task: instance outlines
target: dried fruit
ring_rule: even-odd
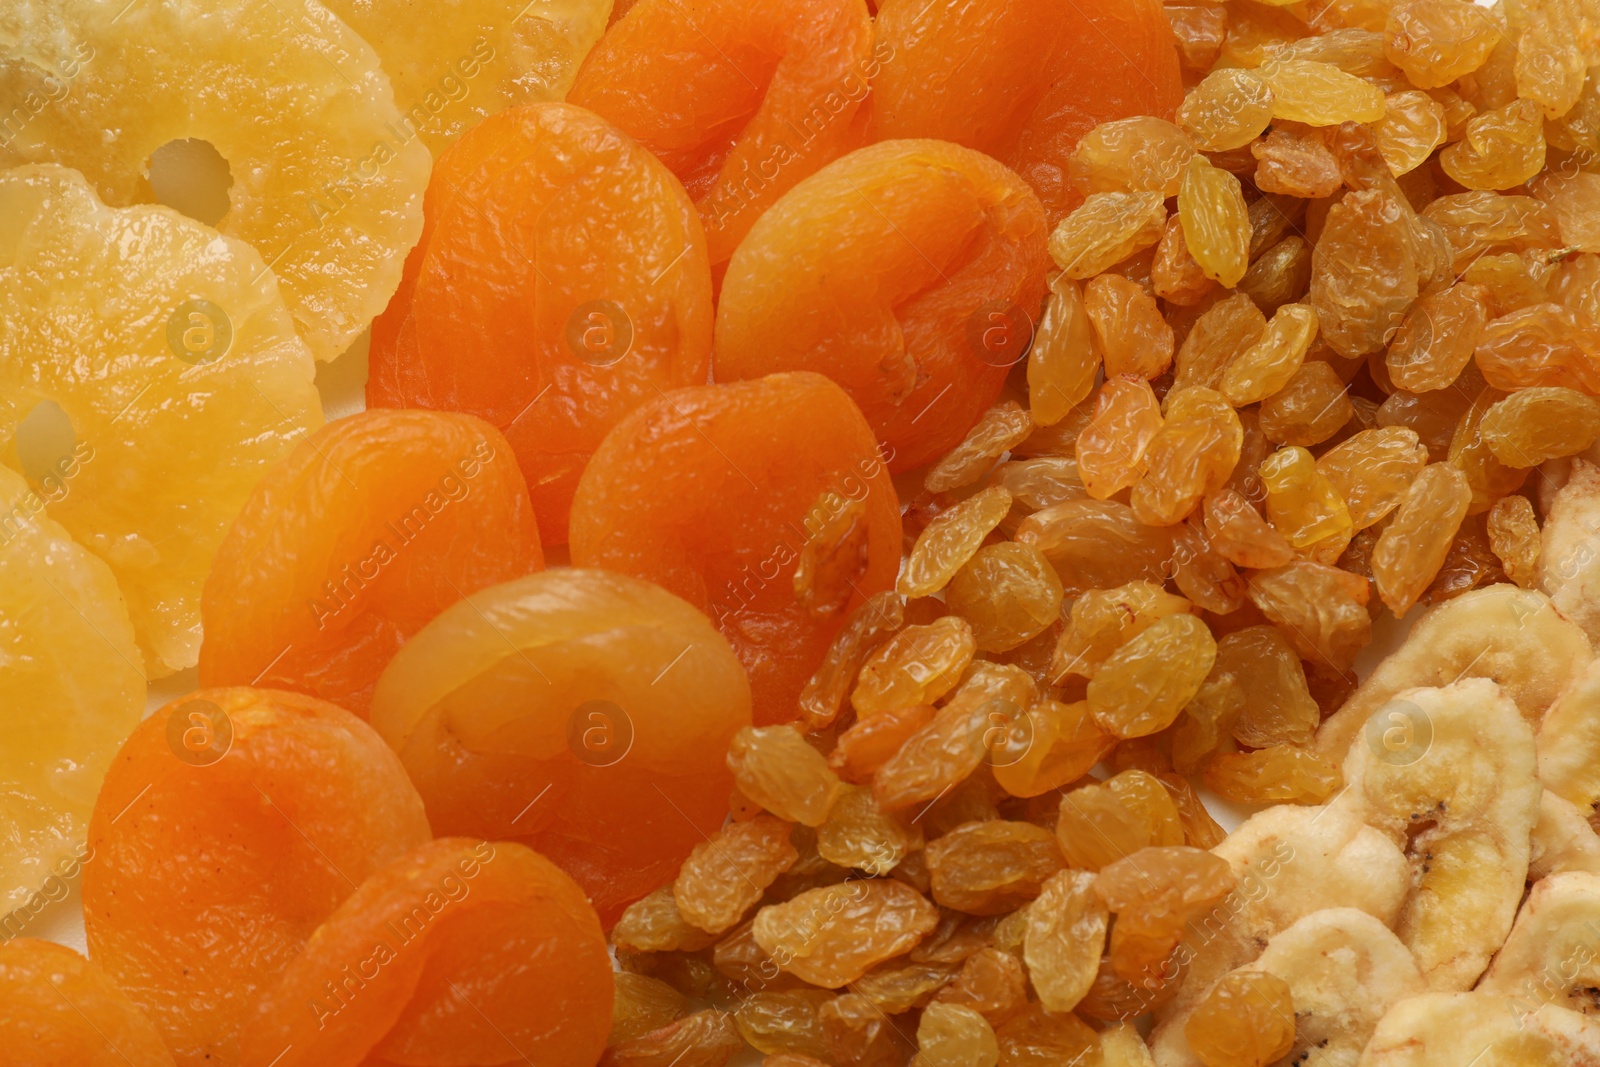
[[[801,892],[787,902],[763,907],[757,914],[752,928],[756,942],[788,972],[823,988],[837,988],[857,980],[874,965],[909,950],[938,925],[938,910],[911,887],[894,880],[852,880]]]
[[[1464,139],[1448,146],[1440,154],[1441,168],[1453,179],[1469,190],[1501,190],[1521,185],[1539,173],[1545,164],[1546,144],[1543,133],[1544,117],[1538,105],[1529,100],[1517,100],[1502,108],[1480,114],[1468,123]]]
[[[1535,387],[1518,391],[1488,408],[1478,428],[1483,440],[1495,457],[1508,466],[1518,468],[1533,467],[1553,457],[1569,456],[1588,449],[1600,435],[1600,400],[1565,387]]]
[[[1239,630],[1218,639],[1215,670],[1231,673],[1238,681],[1245,701],[1230,731],[1242,745],[1259,749],[1278,744],[1309,745],[1321,720],[1320,709],[1310,693],[1300,659],[1286,637],[1274,626],[1255,626]]]
[[[905,1058],[896,1040],[895,1026],[885,1013],[863,995],[846,992],[819,1007],[818,1016],[829,1061],[841,1067],[902,1067]]]
[[[1293,58],[1268,61],[1256,71],[1272,91],[1272,117],[1317,126],[1334,126],[1346,122],[1372,123],[1384,116],[1385,102],[1383,92],[1375,86],[1328,63]]]
[[[1448,133],[1445,107],[1427,93],[1405,90],[1387,95],[1384,117],[1373,125],[1373,132],[1380,152],[1394,176],[1399,177],[1412,172],[1428,160],[1434,149],[1445,143]]]
[[[174,1059],[153,1023],[99,967],[67,947],[34,938],[10,938],[0,945],[0,994],[6,1005],[4,1034],[14,1057],[86,1067],[173,1067]]]
[[[799,696],[801,717],[811,728],[822,728],[831,724],[839,714],[864,662],[879,642],[899,631],[904,623],[904,599],[892,591],[882,591],[868,598],[850,613],[822,659],[816,671],[806,683]]]
[[[813,827],[821,826],[840,792],[841,784],[821,753],[805,741],[800,732],[789,725],[756,728],[744,727],[735,734],[729,745],[727,763],[734,776],[736,786],[750,799],[782,819]]]
[[[1372,557],[1373,580],[1382,599],[1398,619],[1407,612],[1439,571],[1473,496],[1465,473],[1448,463],[1435,463],[1423,469],[1414,480],[1395,515],[1381,533]]]
[[[1282,567],[1253,573],[1249,580],[1249,597],[1269,620],[1283,628],[1303,660],[1322,661],[1340,671],[1347,669],[1357,653],[1372,640],[1371,619],[1366,607],[1371,594],[1367,579],[1317,562],[1297,561]]]
[[[1536,580],[1540,555],[1540,530],[1531,504],[1526,496],[1510,495],[1496,501],[1488,513],[1487,530],[1494,553],[1500,560],[1507,578],[1524,588],[1531,588]]]
[[[1205,785],[1224,799],[1243,804],[1270,804],[1279,803],[1318,804],[1328,799],[1340,785],[1340,771],[1332,761],[1307,750],[1285,745],[1278,745],[1250,752],[1217,752],[1207,759],[1202,768],[1202,779]]]
[[[721,1067],[737,1052],[745,1047],[732,1013],[708,1009],[684,1016],[664,1027],[608,1048],[599,1062],[600,1067]]]
[[[1511,312],[1486,324],[1474,355],[1478,366],[1489,385],[1509,391],[1534,386],[1566,386],[1593,395],[1600,395],[1600,327],[1558,304],[1539,304]]]
[[[1106,272],[1086,282],[1083,292],[1084,307],[1092,325],[1107,377],[1132,376],[1146,380],[1158,377],[1171,365],[1174,346],[1174,335],[1155,300],[1143,286],[1118,274]]]
[[[1146,381],[1134,376],[1122,376],[1107,380],[1098,393],[1093,417],[1078,435],[1075,452],[1079,475],[1089,495],[1098,499],[1110,497],[1138,481],[1145,473],[1144,452],[1163,424],[1160,403]]]
[[[1352,518],[1345,502],[1327,475],[1320,470],[1310,452],[1303,448],[1290,446],[1273,453],[1260,466],[1260,477],[1265,488],[1268,518],[1293,546],[1321,561],[1332,563],[1343,550],[1354,531]]]
[[[1140,737],[1165,729],[1191,699],[1210,670],[1216,656],[1216,644],[1204,622],[1186,613],[1166,616],[1116,650],[1098,668],[1088,686],[1089,709],[1102,728],[1120,738]]]
[[[1302,301],[1309,289],[1314,253],[1312,246],[1300,236],[1289,236],[1264,251],[1254,259],[1238,286],[1239,291],[1247,296],[1265,313],[1271,314],[1287,304]]]
[[[898,751],[902,744],[914,734],[932,721],[937,709],[929,705],[916,705],[882,713],[859,721],[839,736],[828,758],[829,765],[844,781],[856,784],[869,784],[875,771]]]
[[[1200,316],[1178,350],[1175,359],[1176,372],[1173,388],[1196,386],[1219,389],[1226,366],[1240,353],[1252,347],[1266,334],[1267,318],[1247,294],[1238,293],[1213,305]]]
[[[1318,323],[1317,313],[1310,307],[1302,304],[1287,304],[1276,310],[1261,339],[1227,365],[1221,381],[1221,391],[1235,407],[1241,407],[1258,401],[1280,390],[1292,379],[1317,335]]]
[[[1320,444],[1336,434],[1354,415],[1355,409],[1348,394],[1348,388],[1333,367],[1321,360],[1302,363],[1288,383],[1276,392],[1262,400],[1258,413],[1262,433],[1270,440],[1283,444],[1306,447]]]
[[[999,1060],[999,1049],[994,1031],[983,1016],[969,1008],[947,1003],[934,1003],[924,1010],[917,1029],[918,1055],[915,1062],[918,1067],[995,1067]]]
[[[863,718],[907,707],[934,703],[956,686],[972,659],[976,645],[971,625],[959,615],[946,615],[926,625],[907,627],[876,650],[861,667],[858,683],[851,693],[851,704]]]
[[[1385,359],[1392,383],[1399,388],[1414,393],[1443,389],[1455,382],[1473,355],[1488,317],[1485,303],[1490,293],[1481,285],[1460,284],[1423,295],[1406,314],[1390,343]]]
[[[1018,525],[1015,540],[1034,545],[1048,558],[1063,581],[1064,596],[1075,597],[1088,589],[1113,587],[1136,579],[1161,580],[1173,554],[1172,534],[1167,529],[1141,524],[1128,506],[1111,500],[1073,500],[1037,511]]]
[[[691,851],[673,885],[673,893],[680,915],[689,923],[710,933],[722,933],[737,924],[775,878],[793,865],[799,854],[790,840],[790,825],[778,819],[763,814],[748,821],[729,823]]]
[[[1180,219],[1174,217],[1168,219],[1151,266],[1151,287],[1154,294],[1173,305],[1190,306],[1198,304],[1216,288],[1215,283],[1206,276],[1203,269],[1189,252]]]
[[[1267,971],[1235,971],[1224,977],[1196,1007],[1183,1028],[1191,1052],[1206,1067],[1265,1067],[1286,1055],[1295,1043],[1295,1005],[1288,983]]]
[[[679,911],[670,885],[659,888],[626,908],[611,931],[612,942],[619,948],[642,952],[694,952],[714,944],[716,936],[688,923]]]
[[[1057,643],[1052,660],[1052,673],[1057,682],[1067,674],[1077,674],[1090,679],[1110,655],[1159,620],[1171,615],[1194,611],[1193,605],[1186,599],[1167,592],[1150,581],[1135,581],[1109,589],[1087,591],[1073,602],[1070,613],[1070,624]]]
[[[1265,130],[1273,117],[1274,96],[1266,81],[1253,70],[1238,68],[1222,68],[1207,74],[1186,96],[1177,113],[1177,122],[1203,151],[1221,152],[1245,147]]]
[[[1028,1001],[1028,973],[1016,955],[991,947],[983,947],[966,958],[956,979],[937,993],[934,1002],[959,1005],[976,1011],[992,1024],[1009,1017]]]
[[[1023,953],[1033,985],[1046,1012],[1069,1013],[1080,1001],[1093,983],[1105,945],[1109,915],[1104,900],[1093,891],[1095,876],[1087,871],[1065,870],[1052,876],[1028,911]]]
[[[1182,521],[1196,508],[1204,495],[1225,485],[1239,458],[1244,433],[1239,419],[1222,395],[1203,386],[1171,390],[1166,397],[1165,419],[1144,450],[1145,475],[1134,485],[1129,502],[1140,521],[1150,525],[1172,525]]]
[[[1041,796],[1076,781],[1085,775],[1111,751],[1117,739],[1103,730],[1093,718],[1086,700],[1067,705],[1054,700],[1042,700],[1027,709],[1027,726],[1020,729],[1022,740],[1020,756],[1008,750],[994,760],[993,771],[996,780],[1010,795],[1022,797]]]
[[[870,789],[846,785],[830,810],[828,817],[817,829],[817,849],[822,858],[841,867],[858,869],[875,876],[886,875],[922,843],[921,832],[915,827],[905,825],[899,818],[882,810]]]
[[[1421,89],[1443,87],[1480,68],[1505,35],[1488,10],[1462,0],[1407,0],[1390,9],[1384,30],[1384,52],[1387,58],[1402,70],[1413,85]]]
[[[1062,421],[1092,390],[1100,361],[1093,328],[1086,312],[1081,285],[1063,271],[1051,276],[1045,307],[1028,353],[1027,372],[1029,411],[1032,421],[1041,426],[1052,426]]]
[[[1596,228],[1595,215],[1600,189],[1600,176],[1581,170],[1570,172],[1564,168],[1559,171],[1546,171],[1529,183],[1529,191],[1555,211],[1564,247],[1590,253],[1600,252],[1600,229]]]
[[[1527,477],[1527,470],[1509,467],[1495,456],[1481,430],[1482,420],[1493,407],[1505,398],[1505,394],[1494,388],[1484,388],[1458,422],[1447,456],[1448,461],[1466,475],[1471,495],[1470,511],[1475,514],[1486,510],[1495,500],[1519,488]]]
[[[1305,302],[1318,312],[1322,336],[1337,353],[1348,358],[1379,350],[1386,342],[1418,295],[1421,276],[1411,228],[1411,210],[1394,194],[1379,189],[1349,192],[1330,208],[1314,255],[1311,283]]]
[[[1227,861],[1214,854],[1185,846],[1144,848],[1099,870],[1093,889],[1116,918],[1111,931],[1109,953],[1114,973],[1130,983],[1161,974],[1164,963],[1182,938],[1189,920],[1204,914],[1234,891],[1237,880]]]
[[[1107,192],[1088,196],[1081,205],[1058,224],[1049,237],[1049,255],[1068,278],[1081,280],[1095,277],[1135,253],[1155,245],[1161,237],[1167,216],[1163,195],[1158,192],[1125,193]]]
[[[1188,250],[1206,275],[1226,287],[1236,286],[1248,269],[1251,226],[1239,179],[1212,164],[1203,156],[1195,155],[1187,164],[1178,198],[1178,209]]]
[[[756,990],[741,1000],[734,1011],[734,1021],[745,1042],[769,1057],[787,1054],[811,1058],[811,1062],[826,1054],[818,1011],[821,1005],[832,999],[832,995],[821,990],[804,989],[789,991]]]
[[[1373,526],[1400,504],[1413,480],[1427,464],[1429,451],[1419,443],[1416,431],[1403,427],[1395,426],[1361,431],[1317,459],[1317,469],[1330,483],[1348,507],[1354,529],[1361,530]]]
[[[1063,867],[1063,859],[1055,837],[1050,831],[1025,822],[993,820],[967,823],[929,842],[925,852],[935,903],[971,914],[990,915],[1007,914],[1038,895],[1044,882]]]
[[[1182,820],[1170,793],[1157,777],[1141,770],[1126,770],[1103,782],[1074,789],[1061,798],[1055,836],[1071,868],[1095,871],[1147,847],[1178,845],[1184,842]]]
[[[1318,130],[1280,122],[1263,138],[1253,143],[1250,150],[1256,160],[1255,183],[1259,191],[1312,199],[1326,197],[1340,188],[1342,180],[1339,164]]]
[[[1061,581],[1043,554],[1034,546],[1016,542],[1005,542],[982,547],[954,577],[946,590],[946,602],[952,612],[970,622],[977,647],[988,652],[1008,651],[1028,641],[1059,619],[1062,596]]]
[[[1184,167],[1196,150],[1185,133],[1172,123],[1156,117],[1142,115],[1101,123],[1082,136],[1069,163],[1069,178],[1086,195],[1104,192],[1160,192],[1165,198],[1177,195]]]
[[[972,557],[988,535],[1009,513],[1012,501],[1009,493],[1002,487],[990,487],[982,490],[937,516],[919,534],[896,584],[897,591],[908,597],[927,596],[942,589]]]

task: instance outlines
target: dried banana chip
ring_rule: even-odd
[[[1586,812],[1592,812],[1600,798],[1600,662],[1592,665],[1567,688],[1550,708],[1539,727],[1537,741],[1539,778],[1547,788]]]
[[[1469,990],[1509,931],[1526,882],[1531,836],[1542,790],[1536,777],[1533,731],[1512,700],[1487,678],[1469,678],[1443,688],[1406,690],[1372,715],[1372,728],[1352,747],[1344,768],[1346,791],[1335,802],[1386,833],[1405,851],[1412,868],[1412,886],[1395,929],[1414,955],[1432,991]],[[1402,745],[1389,732],[1400,731],[1408,740]]]
[[[1541,796],[1538,817],[1531,835],[1529,881],[1536,882],[1551,875],[1569,871],[1579,871],[1600,874],[1600,838],[1589,823],[1582,809],[1546,788]]]
[[[1531,1007],[1549,1003],[1591,1015],[1600,1009],[1600,876],[1580,871],[1552,875],[1533,886],[1505,943],[1477,988],[1481,991],[1529,1000]]]
[[[1550,503],[1542,529],[1537,580],[1539,589],[1549,596],[1556,607],[1594,639],[1600,635],[1600,532],[1600,468],[1584,460],[1574,458],[1568,479]]]
[[[1480,992],[1463,993],[1429,993],[1400,1002],[1383,1018],[1358,1063],[1358,1067],[1592,1067],[1600,1063],[1600,1026],[1572,1010],[1546,1005],[1530,1012],[1521,1000]]]

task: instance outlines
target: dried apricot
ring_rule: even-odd
[[[691,848],[722,823],[732,779],[723,759],[732,736],[749,722],[749,685],[727,642],[690,605],[645,582],[600,570],[559,568],[481,591],[447,609],[415,635],[390,662],[375,691],[371,722],[394,748],[423,795],[435,832],[519,841],[549,857],[582,884],[608,926],[624,906],[670,878]]]
[[[863,0],[795,0],[756,6],[724,0],[638,0],[587,56],[567,96],[568,102],[594,111],[656,156],[678,177],[699,207],[713,265],[727,261],[756,219],[797,183],[860,142],[854,119],[872,81],[893,51],[873,50],[871,17]]]
[[[560,1067],[589,1067],[604,1047],[612,1018],[612,975],[600,924],[578,885],[545,858],[517,844],[442,838],[416,848],[370,875],[319,927],[301,951],[251,1005],[240,1036],[241,1067],[312,1064],[322,1067],[356,1067],[376,1059],[397,1063],[492,1062],[513,1054]]]
[[[571,557],[578,566],[598,566],[652,580],[711,615],[750,673],[757,725],[793,720],[798,711],[796,702],[814,664],[820,662],[843,618],[814,616],[797,600],[792,582],[782,577],[826,515],[825,497],[866,500],[866,544],[862,565],[849,586],[848,605],[889,588],[899,565],[901,535],[897,499],[869,428],[843,391],[817,374],[799,373],[674,391],[648,401],[623,420],[607,437],[584,472],[573,502]]]
[[[705,382],[710,356],[712,315],[709,267],[693,206],[674,177],[651,155],[591,112],[565,104],[548,102],[509,109],[487,118],[439,158],[429,187],[422,238],[408,259],[400,290],[373,328],[366,398],[371,407],[419,407],[475,414],[504,432],[526,477],[544,540],[553,545],[567,540],[568,509],[579,475],[604,436],[621,418],[663,390]]]
[[[0,1019],[0,1035],[7,1044],[7,1058],[19,1064],[71,1064],[75,1067],[173,1067],[174,1060],[156,1027],[100,968],[69,948],[44,940],[17,938],[0,943],[0,1002],[5,1003],[5,1014]]]
[[[181,1065],[240,1062],[239,1030],[253,997],[273,981],[303,948],[315,930],[371,874],[432,837],[423,806],[398,759],[375,731],[350,713],[310,697],[279,691],[236,688],[199,690],[144,719],[117,753],[95,805],[88,839],[97,861],[84,867],[83,898],[88,945],[95,960],[149,1016]],[[247,945],[237,942],[240,928],[252,931]]]

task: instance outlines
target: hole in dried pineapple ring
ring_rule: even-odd
[[[998,698],[988,701],[983,709],[987,725],[981,739],[985,759],[993,767],[1009,767],[1023,759],[1032,747],[1034,736],[1033,721],[1026,713],[1026,709],[1010,701]]]
[[[613,365],[627,355],[633,340],[633,323],[620,304],[609,300],[595,300],[578,305],[569,317],[566,328],[566,337],[569,348],[581,360],[593,366],[602,367]]]
[[[193,365],[207,365],[223,357],[230,347],[233,336],[230,317],[217,305],[203,298],[193,298],[178,306],[168,317],[166,331],[169,347],[178,358]]]
[[[1420,760],[1428,751],[1433,737],[1432,719],[1423,708],[1410,701],[1399,698],[1380,706],[1368,720],[1365,729],[1366,740],[1373,754],[1381,761],[1396,766],[1407,766]]]
[[[170,141],[153,151],[147,164],[150,185],[158,202],[208,226],[216,226],[230,208],[229,191],[233,183],[228,161],[206,140],[189,138]]]
[[[967,343],[973,354],[987,365],[998,367],[1010,367],[1019,361],[1026,353],[1033,339],[1034,325],[1032,318],[1022,306],[999,301],[992,301],[982,305],[968,317],[966,328]]]
[[[570,716],[567,725],[567,739],[569,748],[579,760],[593,767],[610,767],[626,757],[634,742],[634,727],[628,714],[617,704],[604,700],[592,700],[579,705]]]
[[[77,443],[75,429],[68,414],[52,400],[45,399],[34,406],[16,427],[14,445],[18,467],[30,483],[42,490],[48,498],[55,499],[72,465]]]
[[[194,766],[208,766],[222,759],[230,749],[233,739],[231,720],[222,708],[207,699],[186,700],[175,707],[167,718],[166,733],[169,747],[180,760]]]

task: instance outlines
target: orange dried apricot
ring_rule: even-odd
[[[354,715],[308,696],[269,689],[204,689],[173,702],[143,721],[117,753],[95,806],[88,840],[97,859],[83,868],[84,922],[91,956],[152,1019],[181,1066],[239,1062],[238,1031],[252,998],[300,952],[316,928],[373,872],[431,838],[423,804],[399,760],[378,734]]]
[[[426,197],[423,235],[407,260],[400,289],[373,327],[366,398],[370,407],[413,407],[470,412],[504,432],[526,477],[545,543],[565,542],[569,503],[582,468],[607,431],[628,412],[667,389],[704,382],[709,362],[712,312],[709,269],[696,211],[676,179],[649,153],[592,113],[566,104],[544,103],[511,108],[487,118],[438,159]]]
[[[586,58],[566,99],[594,111],[649,150],[677,175],[699,207],[713,264],[725,263],[755,221],[794,185],[861,142],[856,114],[892,49],[873,48],[871,20],[864,0],[790,0],[754,5],[735,0],[639,0],[610,28]]]
[[[1045,216],[1037,198],[1014,173],[977,152],[942,141],[888,141],[852,152],[797,184],[759,218],[729,263],[717,310],[714,365],[717,380],[750,379],[777,371],[809,370],[824,374],[844,387],[888,449],[891,470],[911,470],[943,455],[960,442],[998,395],[1009,368],[1022,357],[1045,291]]]
[[[858,565],[832,597],[841,609],[892,586],[902,550],[898,500],[862,414],[839,387],[817,374],[795,373],[674,391],[648,402],[621,422],[597,451],[580,482],[573,509],[571,551],[575,565],[602,567],[654,581],[710,615],[749,671],[757,725],[793,720],[803,686],[844,620],[841,611],[818,617],[799,603],[787,572],[827,515],[829,499],[865,500],[865,535]]]
[[[578,885],[547,859],[515,843],[442,838],[420,846],[370,875],[317,929],[305,947],[251,1006],[240,1036],[240,1067],[351,1067],[376,1062],[423,1064],[510,1062],[519,1058],[556,1067],[591,1067],[604,1046],[611,1024],[613,989],[610,963],[597,917]]]
[[[258,484],[224,540],[202,594],[201,686],[244,684],[300,690],[366,717],[377,677],[401,645],[435,615],[468,594],[543,568],[543,555],[527,491],[508,443],[493,427],[470,415],[417,411],[372,410],[330,423],[304,441]]]
[[[421,793],[436,833],[521,841],[551,859],[582,884],[608,926],[626,905],[672,876],[689,851],[722,823],[733,779],[723,759],[730,741],[749,720],[749,686],[726,641],[689,604],[645,582],[596,569],[559,568],[483,590],[449,608],[415,635],[392,660],[375,690],[371,722],[397,751]]]
[[[5,1061],[19,1065],[71,1065],[75,1067],[173,1067],[174,1061],[155,1025],[99,967],[67,947],[30,937],[0,942],[0,1040],[6,1045]]]

